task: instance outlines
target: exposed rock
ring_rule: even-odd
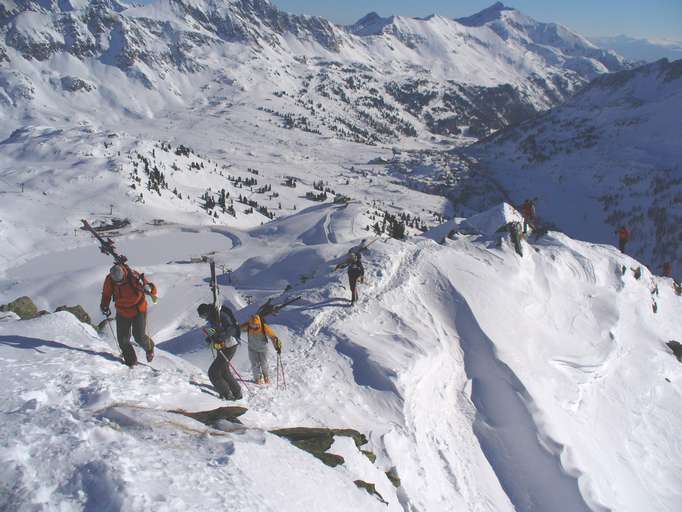
[[[681,362],[682,362],[682,344],[676,341],[672,340],[671,340],[667,342],[667,345],[673,353],[676,358]]]
[[[366,436],[355,430],[351,429],[337,429],[315,428],[297,427],[295,428],[289,428],[273,430],[271,433],[288,439],[297,447],[310,453],[319,459],[324,463],[332,467],[344,463],[344,458],[338,455],[325,452],[332,446],[334,440],[334,436],[343,436],[352,438],[358,448],[368,442]]]
[[[74,306],[69,306],[63,305],[58,307],[55,311],[56,312],[66,311],[72,314],[80,321],[87,324],[92,325],[91,319],[89,315],[82,306],[78,305]]]
[[[92,84],[76,77],[70,76],[66,76],[61,78],[61,85],[63,89],[67,91],[72,92],[82,91],[89,92],[97,88]]]
[[[171,411],[194,419],[209,426],[212,426],[220,420],[226,420],[235,423],[242,423],[237,419],[244,414],[248,409],[244,407],[234,406],[227,406],[207,411],[189,412],[182,410],[177,410]]]
[[[362,454],[366,456],[373,464],[376,462],[376,454],[370,451],[364,450],[360,450]]]
[[[375,484],[366,482],[361,480],[355,480],[354,482],[357,487],[364,489],[371,495],[375,496],[381,503],[388,505],[388,502],[384,500],[382,496],[376,489]]]
[[[31,319],[40,316],[38,309],[29,297],[23,296],[5,305],[0,305],[0,311],[4,312],[11,311],[18,315],[22,320]]]
[[[397,488],[401,486],[401,481],[398,475],[396,466],[391,468],[385,473],[390,482],[394,485],[393,486]]]

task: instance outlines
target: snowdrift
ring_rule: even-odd
[[[425,237],[374,243],[365,254],[366,279],[358,305],[350,308],[345,275],[332,272],[333,264],[360,240],[352,228],[362,209],[327,206],[311,209],[263,228],[237,233],[240,242],[215,257],[235,271],[221,278],[224,297],[242,319],[265,298],[303,297],[270,322],[283,340],[288,389],[251,386],[241,404],[249,408],[240,425],[227,422],[211,428],[169,410],[207,410],[225,404],[210,395],[204,372],[211,356],[204,350],[193,306],[209,294],[200,269],[157,263],[174,293],[152,309],[152,332],[160,350],[153,364],[130,370],[114,360],[114,345],[64,312],[29,321],[11,319],[0,323],[0,353],[3,363],[2,481],[4,506],[18,510],[31,504],[79,509],[102,503],[141,511],[160,507],[197,511],[218,505],[235,510],[459,510],[496,511],[565,510],[674,511],[682,498],[682,454],[677,440],[682,414],[682,369],[664,343],[682,337],[678,321],[682,306],[669,281],[642,270],[636,279],[637,262],[610,247],[579,242],[552,231],[517,256],[502,234],[463,234],[441,245]],[[358,452],[350,439],[337,439],[329,451],[345,457],[346,463],[333,469],[266,430],[297,426],[354,428],[367,435],[374,462]],[[387,505],[353,483],[355,479],[371,483]],[[242,375],[249,375],[244,346],[234,362]],[[293,275],[293,255],[299,255],[305,280]],[[389,471],[401,479],[396,488],[385,474]],[[478,218],[497,218],[503,207]]]

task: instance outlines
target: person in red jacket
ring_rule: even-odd
[[[630,233],[627,227],[623,225],[615,232],[618,236],[619,250],[624,253],[626,245],[630,238]]]
[[[146,280],[144,276],[132,270],[126,265],[116,264],[111,269],[104,281],[100,309],[105,316],[109,317],[111,313],[109,305],[113,296],[116,309],[117,340],[123,354],[125,364],[132,367],[137,363],[137,358],[134,348],[130,342],[131,332],[135,340],[146,352],[146,358],[149,363],[154,357],[154,344],[151,338],[146,334],[147,304],[145,294],[149,294],[154,301],[157,295],[157,290],[154,284]]]

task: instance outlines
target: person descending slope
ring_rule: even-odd
[[[630,238],[630,232],[628,228],[623,224],[616,232],[617,236],[618,234],[619,250],[623,253],[625,253],[625,249],[626,245]]]
[[[131,367],[137,363],[137,357],[134,349],[130,342],[131,332],[136,342],[145,350],[147,362],[151,362],[154,356],[154,344],[152,340],[146,333],[147,311],[148,307],[145,295],[147,293],[155,300],[157,293],[156,286],[145,278],[143,274],[139,274],[124,264],[116,263],[110,270],[104,281],[100,309],[105,316],[109,317],[111,313],[109,307],[112,297],[115,301],[116,315],[117,341],[122,352],[125,364]]]
[[[523,226],[523,233],[527,234],[528,225],[535,231],[536,217],[536,209],[535,204],[538,199],[526,199],[521,207],[521,213],[524,219]]]
[[[272,342],[277,354],[281,354],[282,344],[277,336],[270,326],[263,321],[260,315],[256,314],[250,317],[248,322],[239,325],[242,330],[247,330],[248,336],[248,343],[249,357],[254,381],[258,384],[270,384],[268,364],[268,337]]]
[[[209,368],[208,373],[210,381],[222,398],[229,400],[238,400],[242,398],[241,388],[230,369],[231,361],[235,354],[238,347],[239,327],[231,311],[226,306],[222,306],[219,312],[214,305],[202,303],[197,307],[197,314],[208,322],[209,328],[205,330],[207,334],[206,340],[216,352],[216,358]]]
[[[349,285],[351,293],[351,304],[353,305],[358,299],[357,283],[364,281],[364,268],[361,259],[361,253],[359,252],[351,252],[348,256],[345,261],[335,266],[335,270],[344,268],[348,268]]]

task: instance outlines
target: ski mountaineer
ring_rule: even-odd
[[[272,342],[277,354],[281,354],[282,344],[277,336],[270,326],[266,324],[258,314],[253,314],[246,323],[240,324],[240,329],[247,330],[248,336],[248,351],[253,377],[256,384],[270,384],[268,365],[268,337]]]
[[[145,350],[147,362],[151,362],[154,356],[154,344],[152,340],[146,333],[146,324],[148,307],[145,295],[147,292],[155,302],[157,293],[156,286],[145,278],[143,274],[137,273],[124,264],[115,264],[110,270],[104,281],[100,306],[101,312],[108,318],[111,314],[109,306],[113,296],[116,310],[117,341],[122,352],[125,364],[131,367],[137,363],[137,358],[134,348],[130,342],[131,332],[136,342]]]
[[[616,232],[617,236],[618,234],[619,250],[623,253],[625,253],[625,249],[626,245],[630,238],[630,232],[627,227],[628,226],[622,225]]]
[[[216,352],[216,358],[209,368],[208,373],[210,381],[221,397],[227,400],[238,400],[242,398],[242,389],[230,370],[231,361],[235,354],[239,343],[237,339],[241,333],[235,318],[230,309],[222,305],[220,313],[214,305],[202,303],[197,307],[197,314],[208,322],[209,326],[206,330],[207,336],[206,341]]]
[[[361,254],[358,250],[350,253],[345,261],[335,266],[335,270],[344,268],[348,268],[349,285],[351,293],[351,305],[354,305],[358,298],[358,293],[357,286],[358,282],[364,282],[364,268],[361,259]]]
[[[526,199],[521,207],[521,212],[524,220],[523,225],[523,233],[527,235],[527,230],[529,225],[534,231],[535,227],[536,209],[535,204],[537,200],[536,198],[534,199]]]
[[[523,235],[521,223],[518,221],[512,221],[500,227],[496,232],[509,232],[509,236],[515,250],[519,256],[523,257],[523,247],[521,241],[523,239]]]

